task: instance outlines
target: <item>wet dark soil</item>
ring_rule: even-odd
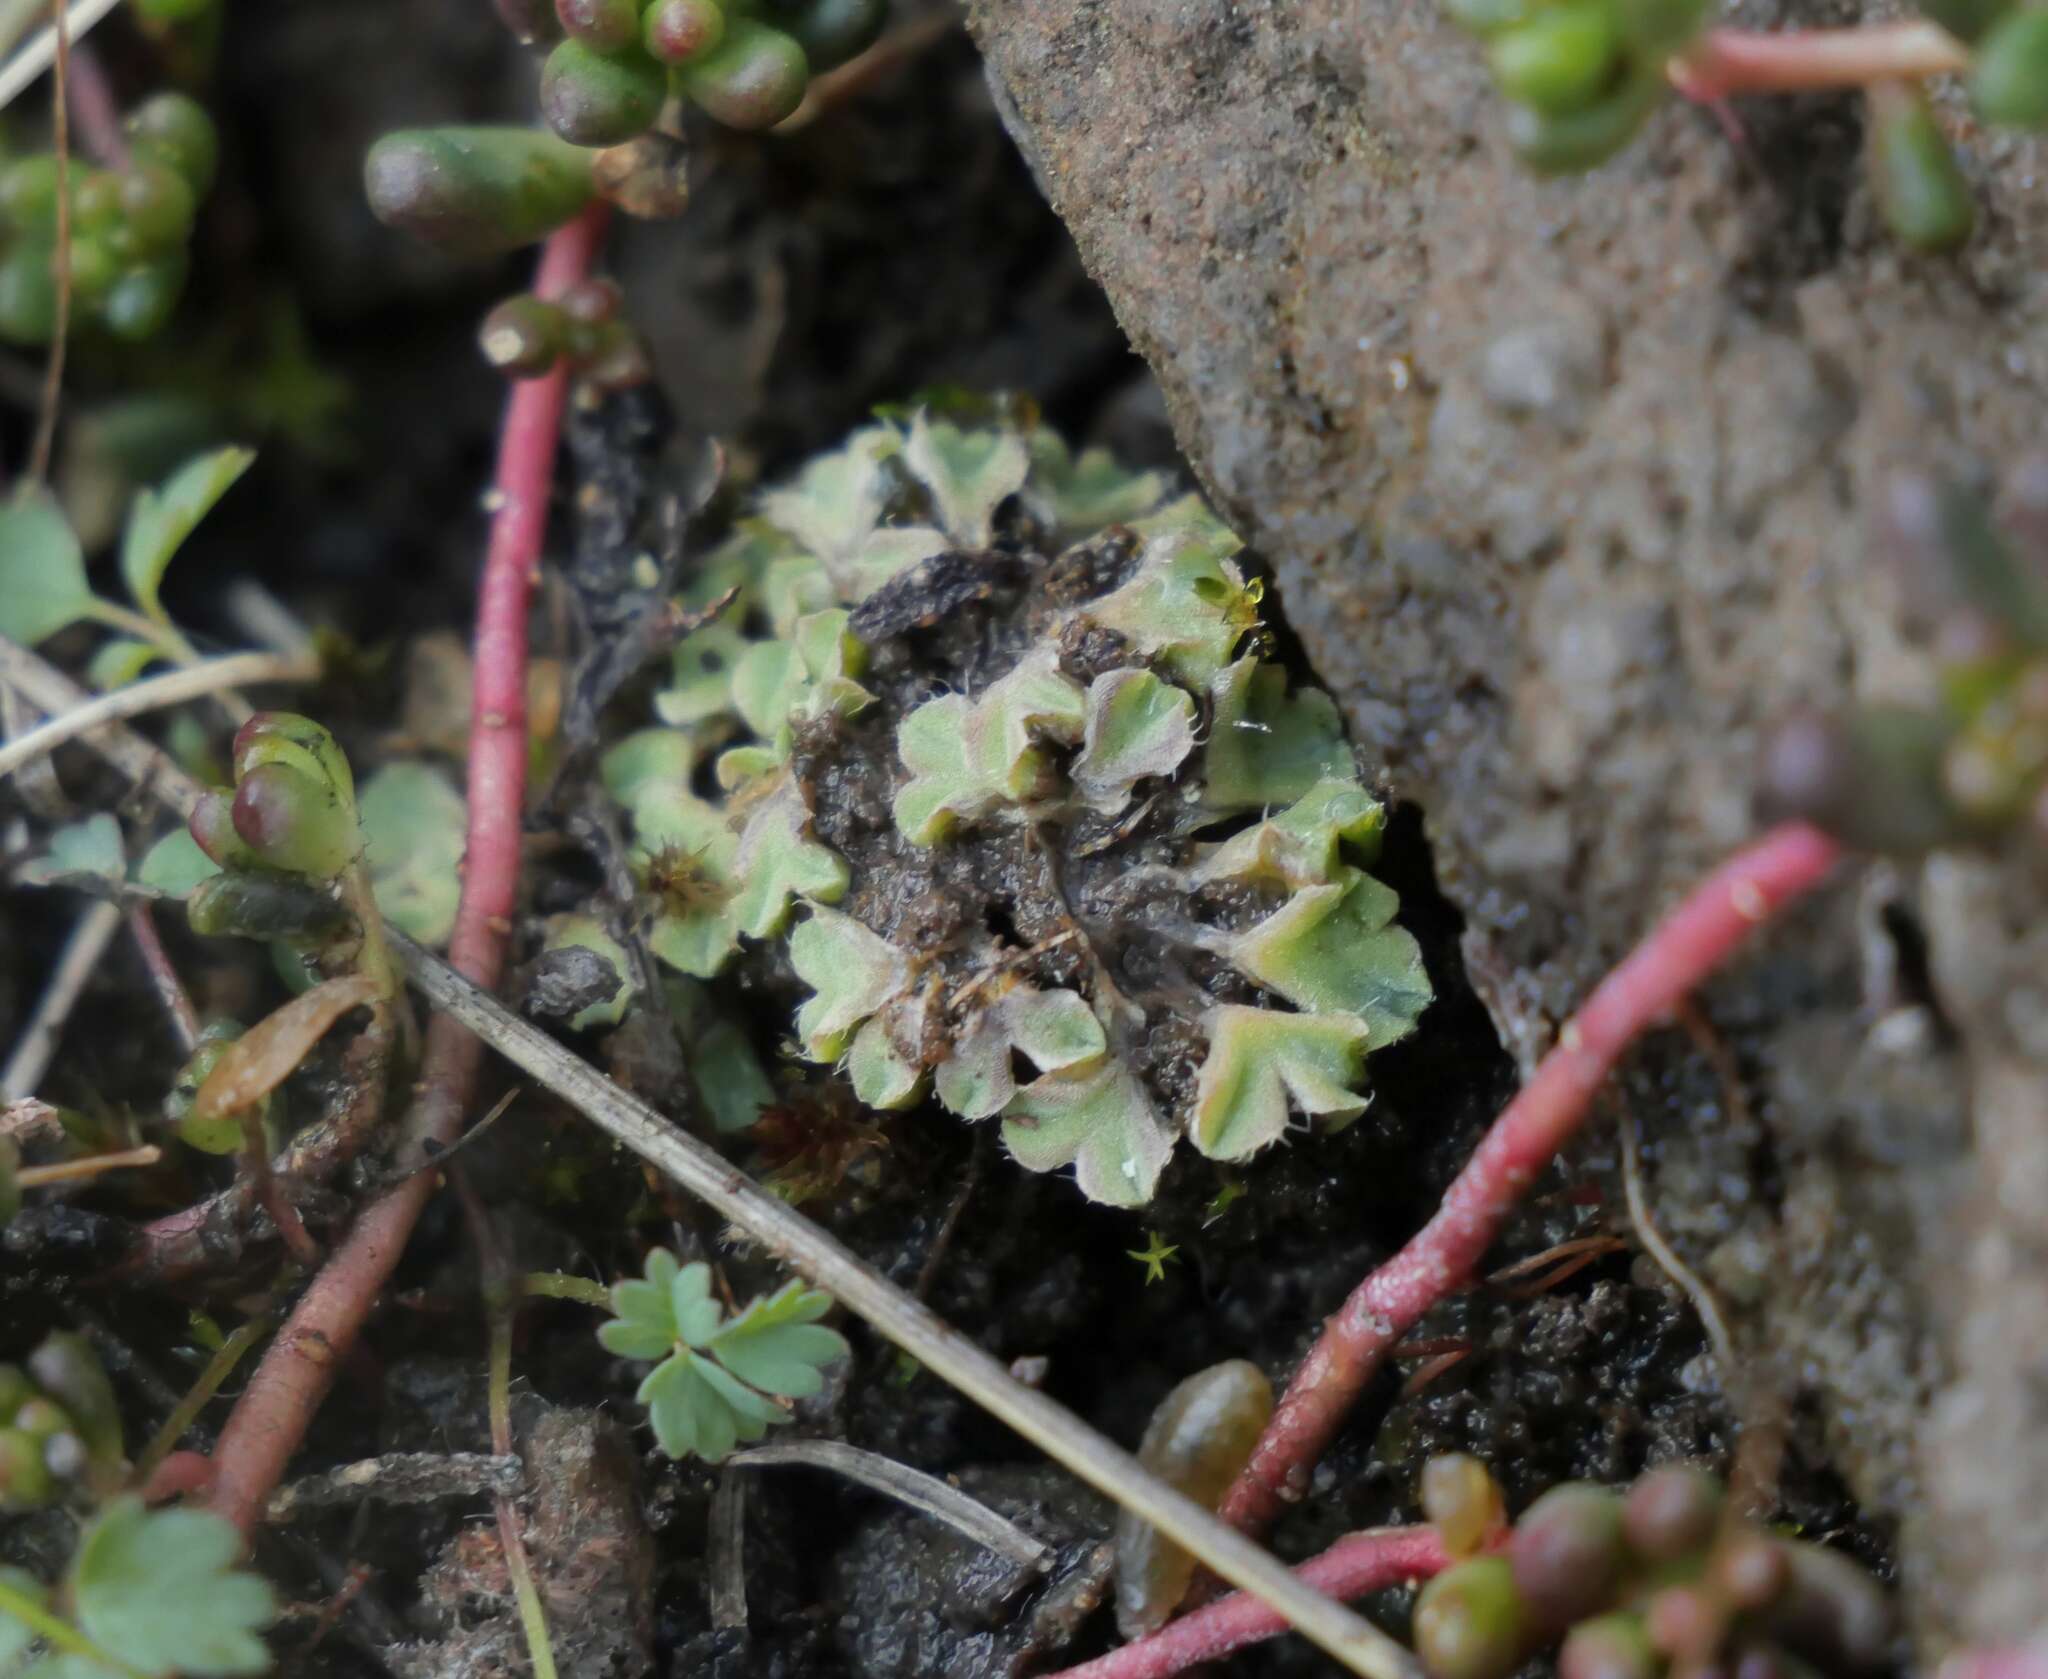
[[[1145,462],[1173,462],[1160,400],[998,122],[974,55],[955,37],[800,137],[766,145],[706,142],[695,205],[678,225],[629,231],[617,266],[658,357],[672,421],[581,435],[579,470],[693,494],[709,432],[726,442],[733,483],[781,468],[904,393],[946,381],[1030,390],[1057,423]],[[470,347],[474,319],[518,277],[454,270],[407,252],[362,214],[352,171],[367,139],[398,123],[521,112],[529,73],[482,7],[281,0],[236,18],[228,78],[232,170],[216,236],[232,260],[201,308],[228,311],[280,290],[304,312],[312,353],[350,386],[338,454],[277,440],[175,590],[181,616],[226,638],[225,580],[255,574],[299,612],[358,641],[352,677],[307,701],[367,763],[401,713],[407,637],[465,625],[499,388]],[[1470,928],[1439,888],[1419,813],[1401,810],[1378,872],[1399,890],[1439,997],[1414,1038],[1374,1058],[1369,1112],[1336,1136],[1299,1139],[1228,1172],[1183,1154],[1142,1216],[1090,1206],[1069,1182],[1021,1173],[987,1135],[934,1110],[884,1119],[879,1147],[805,1209],[998,1356],[1038,1367],[1047,1391],[1126,1443],[1173,1383],[1220,1358],[1252,1358],[1280,1381],[1350,1287],[1419,1224],[1515,1081],[1515,1063],[1465,970]],[[601,1352],[587,1307],[539,1301],[521,1314],[513,1367],[529,1490],[521,1506],[565,1673],[845,1679],[1018,1672],[1103,1649],[1103,1509],[985,1417],[854,1324],[852,1365],[797,1425],[950,1477],[1057,1548],[1047,1582],[1012,1592],[949,1532],[813,1470],[746,1471],[743,1624],[709,1590],[730,1543],[712,1536],[716,1472],[655,1455],[631,1399],[637,1371]],[[1493,1258],[1502,1267],[1594,1231],[1626,1244],[1550,1287],[1482,1283],[1417,1328],[1418,1350],[1375,1388],[1274,1544],[1301,1557],[1351,1528],[1414,1518],[1416,1471],[1431,1450],[1477,1451],[1520,1501],[1570,1475],[1615,1482],[1675,1455],[1725,1461],[1737,1422],[1691,1307],[1631,1242],[1612,1141],[1597,1136],[1544,1182]],[[484,1499],[473,1491],[422,1504],[366,1497],[268,1534],[259,1560],[304,1612],[280,1636],[289,1673],[485,1675],[519,1670],[507,1578]],[[714,1261],[739,1296],[776,1275],[737,1238],[545,1100],[528,1092],[465,1163],[521,1268],[626,1276],[651,1242]],[[445,1198],[431,1210],[371,1336],[322,1414],[297,1468],[309,1472],[385,1452],[486,1452],[483,1318],[462,1225]],[[56,1321],[100,1320],[137,1438],[192,1376],[197,1344],[177,1310],[91,1283],[122,1235],[89,1201],[49,1218],[0,1259],[6,1357]],[[1722,1253],[1727,1287],[1759,1200],[1799,1194],[1769,1163],[1768,1134],[1695,1059],[1650,1079],[1646,1159],[1693,1248]],[[96,976],[81,1017],[133,1022],[109,1051],[74,1033],[51,1084],[65,1099],[153,1104],[174,1060],[125,953]],[[1825,1419],[1801,1416],[1783,1475],[1784,1514],[1883,1563],[1890,1537],[1843,1492]],[[534,908],[559,909],[605,888],[605,847],[552,808],[535,819]],[[0,1020],[19,1020],[68,922],[48,897],[7,896]],[[539,614],[540,652],[573,663],[631,615],[603,624],[601,573],[578,566]],[[167,927],[174,955],[208,1003],[250,1015],[272,991],[260,966]],[[672,1047],[636,1024],[583,1048],[624,1080],[687,1111]],[[1761,1025],[1803,1002],[1796,973],[1724,1022],[1741,1058]],[[1285,1642],[1233,1660],[1241,1675],[1328,1671]],[[835,745],[835,820],[859,811],[857,733]],[[10,1559],[53,1543],[47,1522],[7,1526]],[[1131,1256],[1157,1233],[1178,1250],[1156,1280]],[[1694,1124],[1723,1136],[1709,1163],[1689,1146]],[[566,572],[573,524],[565,515],[550,551]],[[915,636],[891,681],[918,681]],[[1281,570],[1285,616],[1300,566]]]

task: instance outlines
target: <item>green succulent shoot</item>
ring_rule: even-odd
[[[631,816],[648,947],[677,972],[704,980],[740,963],[769,995],[794,976],[794,1041],[805,1058],[838,1066],[866,1105],[902,1109],[929,1098],[968,1121],[997,1120],[1011,1156],[1032,1170],[1072,1169],[1086,1196],[1121,1206],[1148,1201],[1180,1138],[1214,1160],[1238,1160],[1284,1139],[1299,1123],[1342,1124],[1366,1106],[1365,1056],[1409,1031],[1432,995],[1415,940],[1396,923],[1396,895],[1370,874],[1385,815],[1360,778],[1333,702],[1264,657],[1260,583],[1242,568],[1239,541],[1194,496],[1171,500],[1159,475],[1124,473],[1099,450],[1075,456],[1044,428],[959,426],[920,413],[867,428],[768,492],[685,586],[684,607],[726,606],[677,647],[653,726],[622,738],[603,759],[604,784]]]
[[[607,1350],[625,1359],[656,1362],[637,1390],[661,1449],[675,1459],[693,1455],[716,1464],[739,1443],[759,1441],[771,1426],[790,1420],[789,1400],[811,1397],[824,1389],[823,1368],[849,1355],[845,1339],[819,1322],[833,1307],[831,1297],[793,1281],[729,1317],[712,1291],[711,1267],[701,1261],[682,1266],[672,1254],[658,1247],[647,1255],[644,1278],[621,1281],[610,1289],[614,1316],[599,1328],[598,1339]]]

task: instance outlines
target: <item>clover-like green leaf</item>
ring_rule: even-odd
[[[131,684],[153,663],[163,661],[165,656],[161,648],[148,642],[124,638],[117,638],[104,643],[87,663],[87,680],[97,690],[108,691]]]
[[[670,681],[654,695],[654,710],[664,723],[680,727],[697,725],[734,711],[734,670],[750,646],[737,625],[722,617],[687,633],[672,651]]]
[[[1102,1025],[1084,998],[1063,988],[1046,991],[1018,983],[980,1011],[955,1040],[954,1053],[935,1071],[935,1092],[946,1108],[967,1119],[981,1119],[1002,1111],[1018,1092],[1011,1055],[1022,1054],[1040,1074],[1061,1071],[1102,1055],[1107,1047]]]
[[[733,1376],[764,1392],[793,1399],[813,1396],[823,1389],[822,1367],[850,1355],[845,1338],[818,1323],[834,1306],[830,1296],[793,1280],[769,1296],[758,1297],[717,1331],[705,1347]]]
[[[841,599],[831,574],[817,557],[808,553],[788,553],[771,560],[764,569],[759,591],[774,636],[791,636],[798,621],[808,614],[829,609]]]
[[[927,993],[899,998],[867,1021],[856,1033],[845,1058],[844,1071],[858,1098],[869,1107],[892,1111],[911,1106],[922,1093],[924,1078],[921,1047],[930,1010]]]
[[[1027,506],[1062,538],[1136,520],[1156,507],[1167,492],[1165,476],[1151,471],[1132,472],[1122,467],[1108,448],[1092,447],[1075,457],[1057,431],[1041,426],[1030,434],[1031,476],[1023,492]]]
[[[657,1365],[642,1382],[635,1397],[646,1407],[658,1445],[674,1459],[695,1455],[709,1463],[721,1462],[740,1443],[762,1439],[771,1423],[782,1418],[780,1408],[746,1389],[709,1360],[680,1349]]]
[[[396,762],[379,769],[363,786],[358,802],[367,867],[375,900],[387,918],[411,937],[428,946],[441,946],[452,933],[460,894],[462,865],[466,842],[467,803],[440,771],[420,762]]]
[[[794,721],[855,714],[873,702],[873,696],[855,680],[865,666],[866,648],[848,629],[849,612],[835,608],[800,617],[789,637],[750,644],[733,670],[730,687],[733,704],[764,744],[725,754],[718,765],[721,783],[732,788],[782,762],[788,756]]]
[[[1150,1199],[1172,1150],[1172,1138],[1135,1073],[1119,1057],[1105,1056],[1095,1061],[1041,1076],[1016,1094],[1004,1112],[1002,1135],[1010,1154],[1029,1170],[1048,1171],[1074,1164],[1078,1186],[1088,1198],[1108,1205],[1137,1206]]]
[[[70,523],[50,496],[40,494],[0,505],[0,634],[29,647],[92,613],[96,603],[87,581],[82,551]]]
[[[1376,857],[1385,824],[1384,806],[1355,781],[1326,778],[1293,805],[1216,846],[1196,866],[1193,879],[1201,883],[1223,880],[1267,881],[1290,889],[1333,882],[1337,877],[1344,848],[1366,863]]]
[[[916,844],[936,844],[959,822],[976,820],[1002,805],[1025,803],[1047,790],[1051,764],[1038,743],[1048,739],[1070,746],[1079,740],[1086,722],[1087,698],[1083,690],[1058,672],[1056,651],[1047,648],[1028,656],[972,703],[959,695],[940,696],[913,711],[898,728],[897,750],[913,777],[896,795],[894,813],[898,829]]]
[[[1131,527],[1144,539],[1140,567],[1127,583],[1086,608],[1087,617],[1121,635],[1139,653],[1158,662],[1176,678],[1200,690],[1208,687],[1223,669],[1244,637],[1258,626],[1259,588],[1248,584],[1231,558],[1242,546],[1241,540],[1210,513],[1199,497],[1188,496]]]
[[[1115,812],[1128,803],[1134,784],[1143,778],[1171,776],[1195,745],[1195,708],[1192,696],[1145,670],[1126,669],[1100,673],[1089,686],[1082,750],[1071,767],[1071,778],[1085,800],[1100,811]]]
[[[737,884],[730,908],[733,927],[750,938],[766,938],[783,930],[798,897],[831,904],[843,896],[850,881],[845,860],[809,835],[811,812],[802,792],[793,780],[786,780],[755,804],[741,833],[733,872]]]
[[[1211,1011],[1203,1023],[1210,1034],[1210,1051],[1200,1071],[1189,1135],[1197,1150],[1212,1159],[1239,1160],[1280,1139],[1286,1132],[1289,1107],[1308,1115],[1347,1119],[1363,1111],[1368,1099],[1354,1090],[1372,1035],[1366,1022],[1353,1016],[1295,1014],[1227,1004]]]
[[[759,505],[768,521],[794,538],[829,569],[835,561],[851,555],[878,522],[890,495],[891,481],[884,463],[902,450],[901,435],[891,426],[874,426],[855,433],[841,449],[809,462],[794,482],[764,494]]]
[[[162,580],[170,563],[191,532],[255,459],[254,450],[229,446],[200,456],[183,465],[159,488],[140,491],[129,515],[121,552],[121,570],[131,596],[149,617],[159,622],[169,622],[158,598]]]
[[[68,880],[82,885],[119,884],[126,880],[127,866],[120,823],[112,814],[102,812],[52,831],[46,851],[23,868],[23,878],[44,885]]]
[[[258,1631],[275,1617],[275,1599],[266,1581],[235,1566],[243,1549],[241,1537],[229,1522],[208,1512],[184,1508],[147,1511],[139,1498],[128,1496],[111,1502],[83,1532],[71,1570],[71,1588],[80,1630],[107,1653],[150,1675],[230,1676],[262,1673],[272,1664]]]
[[[723,1305],[713,1293],[710,1266],[704,1262],[697,1261],[681,1267],[669,1283],[670,1307],[678,1341],[694,1349],[708,1348],[717,1333],[723,1317]]]
[[[831,574],[839,599],[857,604],[898,574],[954,546],[942,532],[926,526],[883,526],[869,533],[851,553],[834,562]]]
[[[698,754],[690,734],[679,728],[646,728],[625,736],[603,754],[599,766],[601,779],[608,796],[630,811],[636,809],[644,797],[657,796],[669,791],[687,789]]]
[[[813,988],[813,995],[800,1006],[796,1019],[797,1034],[806,1054],[817,1061],[834,1061],[845,1052],[850,1036],[859,1025],[908,988],[912,973],[910,957],[850,916],[814,904],[807,918],[789,934],[789,958],[798,978]]]
[[[903,456],[906,466],[931,492],[941,525],[954,542],[965,548],[985,548],[993,537],[993,515],[1000,504],[1023,486],[1031,463],[1024,439],[1012,429],[964,430],[946,421],[933,421],[922,411],[914,418]]]
[[[1289,695],[1285,671],[1248,657],[1222,671],[1211,688],[1213,719],[1203,766],[1203,803],[1220,812],[1273,807],[1303,799],[1324,779],[1350,780],[1355,768],[1334,701],[1322,690],[1305,689]]]
[[[1226,942],[1227,959],[1243,973],[1305,1010],[1320,1014],[1349,1014],[1361,1017],[1370,1031],[1369,1048],[1379,1048],[1408,1034],[1433,996],[1415,938],[1392,921],[1399,904],[1395,891],[1363,872],[1346,869],[1334,883],[1303,888],[1275,913]]]
[[[651,882],[662,873],[690,883],[689,893],[655,891],[657,914],[647,942],[653,955],[683,973],[705,979],[716,973],[734,947],[738,932],[731,910],[737,879],[739,843],[724,813],[677,783],[651,780],[640,785],[633,809],[638,864]]]
[[[643,1278],[622,1280],[613,1284],[610,1293],[613,1316],[598,1328],[598,1339],[605,1348],[617,1356],[634,1359],[664,1358],[680,1338],[672,1294],[681,1269],[673,1254],[657,1246],[646,1255]]]
[[[706,1263],[679,1265],[673,1255],[658,1247],[647,1255],[644,1278],[615,1283],[611,1291],[615,1316],[598,1330],[600,1342],[619,1357],[660,1360],[637,1389],[661,1448],[674,1458],[694,1454],[716,1463],[740,1441],[759,1440],[771,1425],[788,1419],[785,1407],[765,1395],[802,1398],[822,1390],[821,1368],[849,1352],[842,1337],[816,1323],[831,1307],[831,1298],[793,1281],[726,1320]]]

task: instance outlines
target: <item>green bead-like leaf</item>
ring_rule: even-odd
[[[1591,104],[1611,78],[1621,45],[1610,6],[1599,0],[1566,0],[1533,13],[1525,22],[1494,35],[1489,43],[1489,58],[1495,81],[1506,95],[1550,117],[1568,115]]]
[[[968,431],[943,421],[933,422],[921,411],[915,418],[903,453],[906,466],[930,490],[939,523],[948,537],[963,548],[985,548],[993,537],[993,517],[1000,504],[1022,488],[1031,465],[1023,437],[1010,430]]]
[[[1281,909],[1227,943],[1227,958],[1242,972],[1307,1012],[1361,1016],[1370,1030],[1370,1048],[1384,1047],[1409,1033],[1433,996],[1416,940],[1393,921],[1399,898],[1390,888],[1362,872],[1347,870],[1348,880],[1299,890]]]
[[[616,53],[603,53],[572,36],[556,44],[545,62],[540,93],[541,107],[551,128],[563,139],[577,146],[598,147],[619,144],[647,131],[658,113],[668,84],[662,67],[635,46]]]
[[[455,127],[399,131],[374,144],[364,166],[369,205],[380,221],[469,256],[493,254],[536,241],[577,214],[591,197],[591,154],[541,129],[512,127]]]
[[[843,1054],[855,1028],[909,987],[912,970],[910,957],[850,916],[814,904],[808,917],[791,932],[788,946],[791,963],[799,979],[812,987],[814,993],[798,1010],[795,1029],[806,1054],[817,1061],[833,1061]]]
[[[1003,1139],[1011,1155],[1031,1171],[1053,1171],[1070,1164],[1075,1167],[1078,1186],[1088,1198],[1108,1205],[1138,1206],[1150,1199],[1172,1150],[1172,1138],[1136,1076],[1119,1058],[1105,1057],[1095,1062],[1041,1077],[1017,1093],[1004,1112]]]
[[[810,76],[803,50],[792,36],[729,10],[726,33],[716,47],[673,72],[674,86],[718,121],[733,128],[751,132],[770,128],[794,112],[802,100]]]
[[[92,613],[94,599],[87,582],[81,547],[67,519],[48,495],[38,494],[0,506],[0,634],[29,647]]]
[[[1213,720],[1204,762],[1202,800],[1208,808],[1219,811],[1258,809],[1295,802],[1328,778],[1348,782],[1355,770],[1333,699],[1320,689],[1305,689],[1290,696],[1284,670],[1247,657],[1220,673],[1211,690]]]
[[[1938,252],[1955,248],[1968,239],[1975,221],[1975,198],[1924,94],[1915,88],[1889,84],[1872,92],[1872,179],[1888,225],[1903,242],[1923,251]]]
[[[121,572],[132,597],[147,615],[159,622],[169,622],[159,598],[162,578],[182,544],[201,520],[254,461],[255,451],[241,446],[220,449],[190,460],[158,488],[141,490],[131,510],[122,543]]]
[[[1510,104],[1507,121],[1508,138],[1526,166],[1545,174],[1567,174],[1591,169],[1608,160],[1633,138],[1664,95],[1665,83],[1660,69],[1637,68],[1624,75],[1618,85],[1591,102],[1568,111],[1550,114],[1525,104]]]
[[[1372,1032],[1364,1020],[1344,1015],[1302,1015],[1226,1004],[1212,1011],[1204,1023],[1210,1035],[1210,1050],[1200,1072],[1189,1135],[1196,1148],[1211,1159],[1241,1160],[1285,1136],[1289,1107],[1304,1114],[1342,1120],[1363,1112],[1368,1099],[1355,1090]]]
[[[1086,801],[1099,810],[1115,813],[1128,803],[1135,784],[1145,778],[1171,776],[1195,745],[1195,708],[1192,696],[1144,670],[1120,670],[1099,674],[1089,686],[1082,750],[1071,767],[1072,780]]]
[[[268,1671],[272,1658],[257,1632],[275,1616],[275,1601],[267,1582],[236,1567],[243,1541],[230,1522],[194,1508],[146,1511],[138,1497],[116,1499],[84,1531],[73,1563],[71,1584],[80,1630],[109,1653],[150,1675],[245,1675]]]
[[[1976,109],[1986,121],[2034,130],[2048,125],[2048,12],[2034,6],[2013,10],[1984,37],[1974,57],[1971,74],[1971,93]]]
[[[460,892],[467,823],[466,801],[441,772],[420,762],[398,762],[381,767],[363,787],[359,803],[366,862],[376,903],[388,919],[415,940],[435,948],[445,943],[453,929]]]

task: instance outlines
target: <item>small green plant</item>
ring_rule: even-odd
[[[212,119],[198,103],[180,92],[158,93],[131,113],[124,127],[130,156],[118,169],[73,163],[66,172],[70,222],[69,281],[78,318],[120,340],[152,338],[168,321],[183,290],[189,264],[188,247],[198,205],[213,183],[219,147]],[[44,344],[54,333],[57,314],[58,165],[54,154],[18,158],[0,169],[0,338],[16,344]]]
[[[19,1568],[0,1568],[0,1674],[30,1679],[167,1679],[174,1674],[206,1679],[264,1673],[273,1665],[259,1632],[275,1617],[275,1599],[266,1581],[236,1566],[243,1542],[230,1523],[206,1512],[184,1509],[148,1511],[134,1495],[109,1502],[83,1529],[65,1580],[53,1590]]]
[[[1505,1679],[1540,1649],[1561,1643],[1556,1666],[1562,1679],[1648,1679],[1725,1664],[1729,1671],[1856,1674],[1878,1670],[1888,1654],[1891,1618],[1877,1582],[1838,1551],[1777,1536],[1728,1512],[1721,1483],[1702,1469],[1674,1464],[1651,1470],[1624,1493],[1588,1483],[1567,1483],[1542,1494],[1509,1529],[1499,1486],[1477,1460],[1456,1455],[1429,1460],[1422,1475],[1424,1508],[1455,1561],[1422,1589],[1413,1612],[1417,1651],[1432,1679]]]
[[[614,1317],[599,1328],[598,1338],[607,1350],[625,1359],[658,1361],[639,1386],[636,1398],[645,1406],[660,1449],[675,1458],[693,1455],[715,1464],[741,1443],[760,1440],[771,1426],[790,1420],[786,1401],[813,1396],[823,1390],[822,1368],[848,1355],[846,1340],[817,1321],[832,1309],[831,1297],[793,1281],[772,1294],[755,1299],[731,1318],[713,1294],[710,1267],[701,1261],[681,1266],[673,1255],[658,1247],[647,1255],[644,1278],[619,1282],[610,1289]]]
[[[1961,71],[1968,79],[1976,115],[1986,124],[2026,129],[2048,127],[2048,11],[2031,0],[1929,0],[1926,21],[1768,35],[1709,27],[1713,10],[1706,0],[1444,0],[1451,19],[1484,42],[1494,83],[1508,100],[1510,141],[1528,163],[1545,172],[1576,172],[1604,162],[1632,138],[1671,86],[1695,100],[1720,101],[1735,93],[1835,86],[1862,87],[1869,99],[1869,163],[1874,194],[1896,236],[1918,249],[1947,250],[1967,239],[1975,220],[1973,194],[1919,83],[1932,75]]]

